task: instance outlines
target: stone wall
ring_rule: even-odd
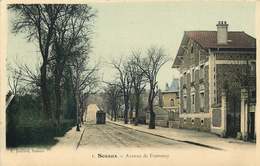
[[[155,125],[157,126],[164,127],[168,127],[168,120],[155,120]]]
[[[210,132],[211,119],[209,118],[180,118],[180,121],[179,128],[190,129],[194,129],[199,131],[203,131]]]
[[[212,111],[212,123],[213,127],[221,127],[221,108],[213,108]]]
[[[170,120],[172,121],[168,121],[168,127],[171,128],[180,128],[180,120]]]

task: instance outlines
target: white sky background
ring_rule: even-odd
[[[90,5],[98,11],[98,16],[95,24],[93,40],[93,53],[91,53],[92,60],[96,62],[101,62],[101,69],[100,74],[102,74],[104,79],[108,81],[115,79],[115,71],[106,62],[125,56],[129,55],[132,49],[140,49],[145,50],[153,45],[162,47],[169,56],[173,60],[178,50],[184,31],[195,30],[216,30],[216,25],[217,21],[227,21],[230,31],[244,31],[255,38],[255,2],[165,2],[147,2],[139,3],[132,3],[91,3]],[[39,63],[41,57],[37,50],[36,44],[28,43],[22,34],[16,36],[10,32],[8,34],[8,52],[7,61],[12,64],[17,56],[17,63],[26,63],[33,67]],[[159,87],[165,89],[165,82],[171,82],[173,77],[179,77],[171,67],[173,61],[169,61],[161,70],[158,77]],[[9,13],[9,19],[11,20],[13,15]]]

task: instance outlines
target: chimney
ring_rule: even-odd
[[[228,42],[228,23],[227,25],[226,21],[218,21],[218,24],[216,25],[217,27],[217,44],[224,45],[222,44],[227,44]]]

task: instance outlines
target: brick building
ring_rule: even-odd
[[[255,133],[254,126],[254,110],[256,101],[255,96],[256,88],[256,74],[255,70],[256,56],[256,39],[242,31],[228,31],[228,23],[221,21],[217,25],[217,31],[187,31],[185,32],[172,68],[177,68],[180,72],[180,128],[188,128],[214,132],[218,134],[229,136],[235,136],[239,133],[248,132]],[[244,89],[248,95],[243,95]],[[246,123],[246,132],[243,127]],[[243,112],[245,107],[247,111]]]

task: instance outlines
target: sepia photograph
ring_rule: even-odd
[[[1,1],[1,37],[1,47],[3,56],[1,60],[1,90],[5,103],[1,108],[1,134],[2,146],[0,164],[7,165],[142,165],[206,165],[251,166],[257,165],[257,118],[257,57],[257,2],[253,1],[105,1],[73,1],[69,2],[33,1]]]

